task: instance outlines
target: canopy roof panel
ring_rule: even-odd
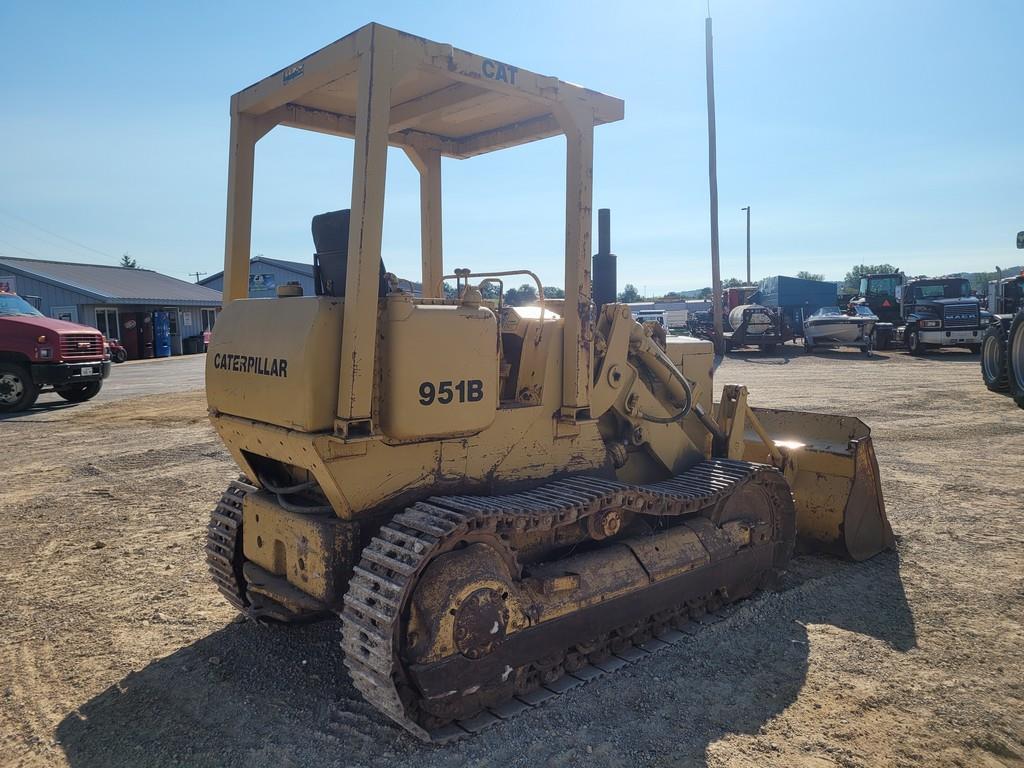
[[[394,145],[416,144],[437,149],[447,157],[466,157],[562,133],[553,111],[558,103],[570,103],[591,111],[595,125],[621,120],[625,105],[620,99],[443,44],[437,43],[374,23],[363,27],[234,95],[232,106],[238,112],[265,119],[271,124],[282,124],[346,136],[353,136],[359,89],[358,64],[361,55],[388,56],[394,63],[398,77],[391,91],[389,140]]]

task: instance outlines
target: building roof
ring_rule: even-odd
[[[262,263],[282,269],[290,271],[312,278],[313,276],[313,263],[298,262],[271,258],[260,255],[250,259],[250,272],[253,264]],[[223,275],[223,271],[221,271],[205,277],[198,283],[204,286],[215,280],[220,279]]]
[[[313,276],[313,263],[308,263],[298,262],[276,259],[263,256],[258,256],[251,261],[261,261],[281,268],[298,272],[311,277]]]
[[[12,270],[71,291],[80,293],[101,303],[134,304],[166,304],[215,306],[222,302],[221,292],[146,269],[128,268],[114,266],[2,257],[0,261],[0,268]]]

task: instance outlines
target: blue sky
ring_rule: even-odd
[[[0,0],[0,254],[105,263],[128,251],[144,266],[185,278],[191,271],[214,272],[222,267],[229,95],[372,20],[624,98],[626,121],[597,128],[593,206],[611,208],[620,285],[630,281],[651,294],[710,283],[704,55],[705,2],[524,2],[442,6],[419,2],[27,3]],[[753,277],[810,270],[839,280],[853,263],[892,262],[911,274],[990,269],[1022,261],[1012,241],[1024,224],[1024,5],[1019,0],[944,1],[714,0],[722,276],[743,276],[746,204],[753,206]],[[445,267],[533,268],[547,284],[560,284],[563,242],[564,142],[556,138],[480,158],[444,162]],[[309,219],[313,214],[349,205],[352,142],[279,128],[258,145],[253,253],[310,261]],[[415,277],[419,270],[418,186],[405,155],[390,154],[384,260],[393,272]]]

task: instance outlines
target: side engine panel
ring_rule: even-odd
[[[423,439],[474,434],[490,426],[495,418],[499,392],[497,334],[497,320],[487,307],[417,304],[407,297],[389,298],[381,325],[381,392],[379,421],[386,437],[400,440]]]
[[[337,410],[343,311],[343,300],[326,297],[295,297],[283,299],[250,299],[231,302],[219,314],[207,354],[206,377],[208,405],[215,411],[305,432],[325,431],[332,429]]]

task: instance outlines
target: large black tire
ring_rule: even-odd
[[[0,413],[10,413],[25,410],[31,407],[37,399],[39,394],[39,388],[34,381],[26,367],[16,363],[0,362]]]
[[[70,402],[74,403],[83,402],[93,398],[100,392],[102,385],[102,380],[72,385],[56,389],[58,395]]]
[[[905,336],[907,349],[910,354],[916,356],[924,355],[925,347],[924,345],[920,340],[918,329],[914,328],[906,331]]]
[[[983,337],[980,365],[983,379],[986,387],[991,391],[1001,393],[1007,392],[1009,388],[1006,358],[1006,331],[1000,323],[996,323],[988,328]]]
[[[1007,338],[1006,351],[1006,363],[1010,393],[1016,403],[1019,407],[1024,408],[1024,310],[1020,310],[1015,316],[1010,326]]]
[[[126,350],[122,349],[117,349],[119,350],[114,350],[111,356],[114,363],[124,363],[127,359],[127,354]]]

